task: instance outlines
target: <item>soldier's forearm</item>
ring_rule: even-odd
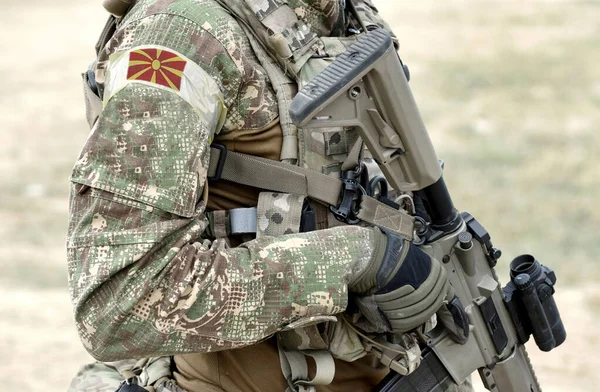
[[[372,230],[359,227],[344,227],[279,237],[265,237],[248,242],[237,248],[229,248],[223,240],[196,242],[205,226],[203,218],[175,219],[156,218],[150,221],[142,219],[143,212],[106,199],[111,196],[91,189],[79,195],[74,188],[72,208],[83,208],[86,213],[74,213],[80,218],[69,244],[70,285],[78,328],[85,347],[98,359],[104,360],[229,349],[255,343],[294,322],[343,312],[347,302],[347,281],[351,275],[360,272],[373,256],[374,235]],[[114,226],[118,213],[125,213],[131,226]]]

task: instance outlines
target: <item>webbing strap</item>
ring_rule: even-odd
[[[283,375],[289,386],[286,392],[301,391],[311,392],[316,391],[315,385],[328,385],[332,382],[335,375],[335,363],[332,356],[328,351],[322,350],[298,351],[286,351],[279,348],[279,352],[280,364]],[[316,375],[311,379],[308,378],[308,366],[306,356],[312,357],[316,366]]]
[[[360,220],[384,227],[393,231],[405,238],[412,240],[413,236],[414,218],[401,210],[397,210],[373,198],[363,196],[361,202],[359,212],[357,216]]]
[[[117,26],[117,20],[114,15],[110,15],[107,21],[95,46],[96,55],[98,56],[115,33]]]
[[[280,364],[283,375],[286,380],[294,381],[300,379],[308,379],[308,367],[306,359],[303,354],[299,351],[285,351],[280,348],[279,353]]]
[[[257,207],[252,207],[250,208],[242,208],[227,210],[208,211],[205,213],[209,222],[206,231],[207,236],[214,238],[225,238],[232,235],[253,234],[257,232]]]
[[[293,165],[240,153],[227,151],[224,160],[222,172],[220,178],[237,183],[278,192],[305,195],[328,205],[337,205],[342,186],[342,182],[338,179],[317,172],[312,170]],[[208,172],[208,177],[215,177],[219,163],[222,158],[220,149],[211,147],[210,162]]]
[[[351,150],[348,154],[341,167],[342,171],[352,170],[359,166],[361,156],[361,152],[363,151],[364,144],[359,137],[354,144]]]
[[[287,76],[278,63],[270,57],[254,36],[249,28],[245,24],[241,24],[258,59],[268,76],[277,98],[279,115],[279,122],[282,129],[283,137],[280,160],[295,163],[298,158],[298,150],[297,127],[293,122],[289,113],[292,101],[297,92],[297,83]]]
[[[208,171],[208,178],[221,178],[232,182],[251,186],[266,190],[307,196],[315,200],[330,206],[338,206],[343,184],[341,180],[312,170],[289,164],[249,155],[225,150],[211,146],[210,161]],[[365,222],[386,228],[409,240],[413,239],[414,218],[403,210],[394,209],[367,195],[362,195],[358,218]]]
[[[311,380],[307,382],[298,381],[302,384],[322,385],[326,385],[330,384],[333,380],[335,373],[335,363],[331,354],[327,351],[321,350],[316,351],[307,351],[303,353],[308,356],[312,357],[315,362],[316,368],[316,372],[315,377]]]
[[[256,233],[257,229],[257,208],[237,208],[229,211],[229,217],[231,230],[231,234],[235,234]]]

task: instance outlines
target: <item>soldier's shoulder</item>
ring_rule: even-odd
[[[189,24],[195,26],[208,32],[227,49],[232,49],[244,34],[237,21],[223,8],[215,0],[140,0],[127,16],[125,22],[126,23],[150,17],[156,18],[161,15],[169,15],[183,19]],[[180,31],[178,35],[182,38],[190,33],[190,31]]]
[[[122,35],[119,50],[126,50],[132,47],[142,45],[157,45],[169,48],[178,52],[197,63],[214,78],[223,90],[227,104],[231,104],[240,86],[242,76],[245,72],[244,59],[247,43],[245,35],[236,20],[213,0],[142,0],[137,2],[122,22]]]

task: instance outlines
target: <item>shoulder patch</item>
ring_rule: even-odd
[[[216,82],[202,67],[178,52],[167,48],[155,45],[156,46],[141,46],[128,50],[115,53],[110,56],[106,77],[104,97],[104,105],[123,88],[132,83],[138,83],[169,91],[177,95],[189,104],[203,119],[214,118],[217,122],[206,125],[218,132],[224,123],[227,110],[224,101],[223,94]]]
[[[139,80],[154,83],[180,92],[183,73],[187,65],[187,61],[170,51],[153,48],[132,50],[129,55],[129,64],[127,76],[127,80]]]

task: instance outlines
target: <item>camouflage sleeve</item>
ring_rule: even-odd
[[[303,234],[261,238],[231,249],[223,240],[211,242],[201,238],[206,225],[203,198],[210,139],[222,120],[224,109],[231,101],[240,72],[230,48],[207,33],[206,26],[171,13],[150,16],[138,16],[117,34],[107,67],[104,108],[73,169],[67,249],[70,288],[78,331],[87,350],[96,358],[103,361],[228,349],[255,343],[292,323],[318,315],[329,315],[344,311],[347,301],[347,280],[370,261],[376,241],[372,230],[358,227],[343,227]],[[186,40],[176,33],[186,31]]]

